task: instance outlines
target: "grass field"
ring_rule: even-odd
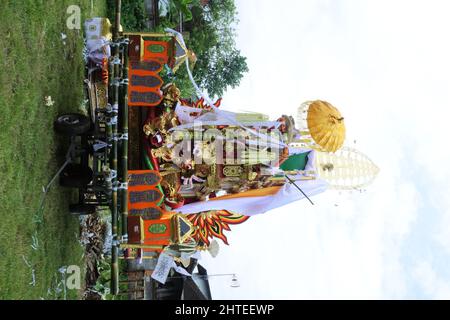
[[[78,241],[79,226],[78,218],[69,215],[67,205],[75,195],[72,191],[60,188],[56,182],[47,197],[42,215],[37,213],[42,194],[42,186],[46,184],[61,164],[68,144],[66,139],[55,136],[53,129],[53,121],[58,114],[77,110],[83,99],[83,62],[81,53],[83,45],[81,30],[67,30],[66,20],[69,16],[66,12],[67,6],[75,4],[80,6],[83,18],[91,16],[101,16],[106,14],[106,0],[2,0],[0,15],[0,123],[0,299],[63,299],[63,292],[55,293],[56,284],[61,277],[57,270],[61,267],[73,264],[83,266],[83,249]],[[44,96],[51,96],[55,103],[51,108],[44,105]],[[67,298],[79,298],[81,292],[74,290],[67,292]],[[32,268],[35,272],[35,285],[32,285]],[[68,35],[64,45],[61,33]],[[31,248],[34,242],[36,249]]]

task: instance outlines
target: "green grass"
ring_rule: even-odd
[[[53,121],[58,114],[77,110],[83,98],[83,64],[81,52],[83,44],[81,31],[66,29],[67,10],[68,5],[76,4],[81,7],[83,18],[91,16],[104,16],[106,12],[106,0],[93,0],[93,10],[89,0],[2,0],[0,15],[0,95],[0,299],[17,299],[62,298],[62,293],[48,295],[48,288],[54,289],[60,267],[72,264],[83,266],[83,248],[78,244],[79,219],[68,214],[67,205],[75,195],[72,191],[60,188],[55,182],[46,200],[41,222],[34,221],[41,198],[42,190],[61,164],[68,144],[66,139],[55,136],[53,129]],[[36,278],[35,286],[30,285],[32,274],[23,257],[34,266]],[[43,100],[48,94],[56,103],[51,107],[44,106]],[[33,234],[38,236],[39,246],[37,250],[31,248]],[[80,291],[74,290],[68,292],[68,298],[80,298]],[[66,45],[61,38],[61,32],[67,34]]]

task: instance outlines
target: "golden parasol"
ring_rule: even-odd
[[[307,114],[307,123],[309,132],[314,142],[324,149],[324,151],[334,152],[341,148],[345,139],[345,131],[344,119],[336,107],[325,101],[317,100],[310,103]]]

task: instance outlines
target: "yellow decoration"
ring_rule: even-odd
[[[336,108],[329,103],[321,100],[317,100],[310,103],[307,113],[307,123],[310,135],[316,144],[323,148],[324,151],[334,152],[341,148],[345,139],[345,131],[344,119],[337,108]]]
[[[176,37],[175,38],[175,58],[174,67],[172,68],[173,72],[176,72],[183,63],[187,60],[189,61],[190,69],[192,70],[197,60],[195,53],[191,50],[185,47],[183,43]]]
[[[102,37],[106,38],[108,40],[112,40],[111,23],[108,18],[104,18],[94,17],[96,18],[92,18],[85,21],[86,31],[86,39],[89,40],[96,40],[101,38]]]
[[[356,190],[365,188],[374,181],[380,170],[366,155],[355,149],[347,147],[344,147],[334,153],[324,152],[317,152],[315,158],[314,164],[317,171],[318,176],[322,179],[328,182],[330,188],[341,190]]]
[[[194,234],[195,230],[195,229],[191,221],[183,215],[181,214],[175,214],[173,218],[173,221],[176,232],[175,235],[175,239],[176,243],[181,244],[183,243]],[[187,226],[188,230],[184,230]]]

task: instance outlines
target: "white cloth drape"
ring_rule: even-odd
[[[251,216],[252,215],[261,214],[276,208],[281,207],[289,203],[300,200],[304,198],[303,194],[294,186],[287,182],[276,194],[268,196],[258,197],[245,197],[232,199],[204,201],[188,204],[178,209],[179,212],[185,214],[189,214],[212,210],[225,210],[240,214]],[[322,180],[305,180],[301,181],[296,181],[296,184],[310,197],[323,192],[327,189],[328,184]]]

